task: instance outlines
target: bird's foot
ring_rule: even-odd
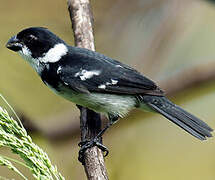
[[[84,166],[85,162],[84,160],[85,152],[86,150],[94,146],[96,146],[104,152],[104,157],[106,157],[107,156],[109,152],[108,148],[103,145],[100,141],[98,137],[95,137],[95,138],[89,141],[89,140],[82,141],[78,144],[81,148],[80,147],[78,159]]]

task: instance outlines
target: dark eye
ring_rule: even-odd
[[[26,40],[29,42],[35,40],[37,40],[37,37],[33,35],[30,35],[26,37]]]

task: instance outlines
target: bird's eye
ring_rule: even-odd
[[[33,35],[30,35],[26,37],[26,40],[29,42],[33,40],[37,40],[37,37]]]

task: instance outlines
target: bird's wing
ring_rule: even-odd
[[[65,58],[64,61],[65,62],[59,74],[62,81],[67,84],[72,88],[76,87],[77,91],[79,89],[83,92],[85,91],[103,93],[124,94],[137,95],[142,94],[159,95],[163,95],[163,93],[155,83],[138,72],[132,68],[128,66],[110,58],[99,53],[80,48],[76,48],[74,54],[74,51]]]

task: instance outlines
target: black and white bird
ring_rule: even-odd
[[[39,75],[44,83],[57,94],[77,104],[88,108],[97,112],[102,113],[108,117],[111,125],[120,117],[126,116],[128,112],[135,108],[139,108],[145,110],[159,113],[192,135],[201,140],[204,140],[208,137],[212,136],[211,132],[213,131],[206,123],[174,104],[166,98],[163,91],[152,81],[134,69],[102,54],[87,49],[70,46],[46,28],[36,27],[32,27],[23,30],[9,40],[6,47],[11,50],[19,53],[33,68]]]

